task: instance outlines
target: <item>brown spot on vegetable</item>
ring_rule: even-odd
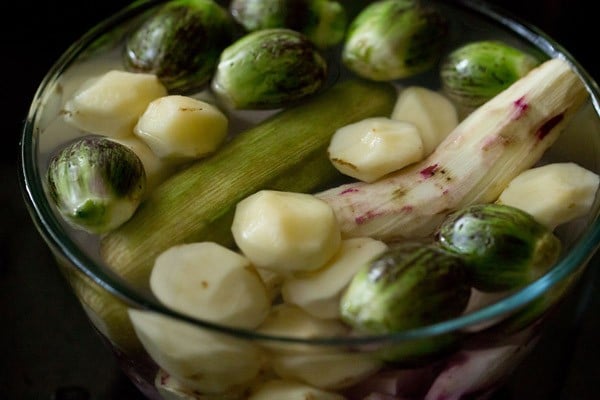
[[[201,280],[201,284],[202,288],[206,288],[204,289],[208,288],[209,285],[207,281],[203,280],[202,282]]]
[[[341,159],[336,158],[332,158],[331,161],[338,164],[347,166],[355,170],[358,170],[358,168],[353,164]]]
[[[399,188],[395,190],[392,193],[393,198],[400,198],[404,196],[406,193],[408,191],[404,188]]]
[[[179,110],[183,112],[192,111],[201,111],[204,110],[200,107],[195,108],[193,107],[180,107]]]

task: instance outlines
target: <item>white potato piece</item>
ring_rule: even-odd
[[[320,319],[312,316],[297,306],[284,303],[273,306],[271,311],[265,320],[258,328],[258,332],[264,334],[282,337],[290,337],[302,339],[333,337],[345,336],[348,332],[348,328],[338,320],[330,319]],[[297,352],[301,353],[319,350],[321,348],[307,345],[287,343],[281,343],[273,341],[262,342],[264,347],[270,350],[278,352]]]
[[[313,386],[323,389],[340,389],[350,387],[378,371],[383,364],[369,354],[345,352],[341,351],[335,352],[326,351],[311,353],[291,353],[287,354],[281,353],[272,356],[271,364],[275,372],[283,378],[299,380]]]
[[[257,377],[264,363],[264,357],[260,349],[252,342],[242,340],[225,335],[207,331],[183,322],[151,312],[129,309],[129,315],[137,335],[146,350],[151,357],[159,366],[177,379],[185,387],[205,393],[222,393],[236,390],[247,385]]]
[[[237,204],[231,229],[236,243],[244,254],[255,266],[275,271],[284,275],[299,272],[313,271],[322,267],[338,250],[341,242],[341,235],[336,217],[328,204],[309,194],[266,190],[262,190],[247,197]]]
[[[383,117],[372,117],[345,126],[339,129],[333,134],[328,149],[329,157],[334,167],[344,174],[365,182],[372,182],[394,171],[421,160],[424,156],[422,139],[416,126],[411,123]]]
[[[157,99],[151,102],[139,119],[134,129],[134,133],[141,139],[146,142],[156,155],[162,158],[185,159],[195,159],[204,157],[216,151],[226,138],[228,129],[228,119],[216,106],[189,96],[177,95],[169,95]]]
[[[146,193],[148,194],[171,174],[175,171],[175,165],[160,158],[141,140],[133,135],[128,137],[120,138],[111,138],[111,140],[126,146],[136,153],[142,162],[146,175]]]
[[[269,297],[272,301],[279,297],[281,293],[281,288],[285,279],[284,275],[274,272],[268,269],[256,268],[256,269],[264,284],[267,290]]]
[[[350,386],[381,368],[381,363],[367,354],[347,352],[343,349],[332,346],[322,346],[272,342],[262,342],[263,347],[268,350],[270,363],[274,371],[281,377],[298,380],[313,386],[326,389],[335,389]],[[305,339],[335,337],[346,336],[347,328],[337,319],[321,319],[312,316],[296,306],[283,303],[273,308],[272,312],[258,330],[261,333],[272,335]]]
[[[391,115],[391,119],[413,123],[418,129],[422,140],[423,146],[424,156],[429,155],[458,124],[459,120],[457,109],[451,101],[442,94],[427,88],[418,86],[410,86],[403,89],[400,93]]]
[[[529,213],[538,221],[550,229],[584,215],[590,210],[594,202],[599,183],[599,175],[572,162],[549,164],[524,171],[512,180],[498,198],[497,202],[503,204],[519,208]]]
[[[160,369],[159,370],[155,378],[155,386],[158,392],[161,396],[163,400],[241,400],[244,398],[239,392],[229,393],[207,394],[201,394],[197,391],[190,388],[164,370]]]
[[[339,394],[324,391],[299,382],[288,380],[277,379],[277,380],[268,381],[262,385],[248,397],[248,400],[343,400],[346,398]]]
[[[339,300],[342,292],[359,269],[368,264],[371,259],[385,251],[388,247],[384,242],[366,237],[343,240],[340,249],[333,258],[329,260],[325,267],[309,275],[301,277],[293,277],[285,280],[282,287],[282,298],[288,303],[297,305],[310,314],[319,318],[336,318],[340,317],[339,308]]]
[[[119,70],[110,70],[104,74],[83,84],[64,105],[63,114],[66,122],[86,132],[117,138],[133,135],[133,130],[140,117],[152,101],[167,94],[167,90],[154,74],[128,72]]]
[[[155,296],[168,307],[194,317],[230,326],[246,328],[255,328],[265,319],[269,312],[271,304],[266,288],[257,272],[246,257],[213,242],[199,242],[173,246],[160,254],[156,259],[150,277],[150,287]]]

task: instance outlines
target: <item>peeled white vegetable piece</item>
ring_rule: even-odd
[[[172,319],[152,312],[129,309],[129,315],[137,335],[146,350],[151,357],[159,366],[177,379],[185,387],[205,393],[221,393],[236,390],[247,385],[259,374],[264,362],[263,354],[254,343],[214,332],[210,332],[183,322]]]
[[[163,400],[242,400],[243,398],[242,394],[238,391],[231,393],[205,394],[201,394],[197,391],[188,387],[164,370],[159,369],[154,382],[156,388]]]
[[[290,337],[301,339],[321,338],[345,336],[349,329],[337,319],[320,319],[312,316],[297,306],[284,303],[273,306],[271,311],[263,323],[259,326],[258,331],[261,333],[275,336]],[[270,350],[278,352],[301,352],[313,351],[320,348],[308,345],[287,343],[280,343],[273,341],[271,342],[264,342],[263,345]]]
[[[341,351],[331,352],[321,350],[321,352],[309,353],[300,353],[278,354],[272,356],[271,364],[276,373],[283,378],[299,380],[316,387],[333,390],[349,387],[375,373],[383,364],[367,354],[346,352]]]
[[[329,346],[324,346],[269,342],[265,342],[264,346],[269,352],[270,365],[279,376],[288,379],[297,380],[322,389],[336,389],[350,386],[374,373],[381,367],[381,363],[366,353],[351,353],[346,349]],[[347,329],[339,320],[331,319],[321,319],[311,316],[298,307],[284,303],[273,308],[272,312],[259,328],[259,332],[266,334],[307,339],[316,338],[338,337],[346,335]]]
[[[289,278],[284,281],[282,288],[283,299],[288,303],[297,305],[310,314],[319,318],[339,318],[339,300],[342,292],[357,271],[375,257],[387,249],[387,245],[383,242],[368,237],[343,240],[340,249],[332,259],[328,261],[324,268],[306,276]]]
[[[256,328],[268,315],[271,303],[266,288],[258,274],[247,258],[218,244],[211,242],[200,242],[174,246],[163,252],[156,259],[150,277],[150,287],[155,296],[166,305],[178,311],[197,318],[232,326],[246,328]]]
[[[401,91],[390,118],[397,120],[413,123],[418,128],[423,144],[424,156],[430,155],[433,151],[458,124],[459,120],[458,113],[453,103],[442,94],[430,89],[419,86],[409,86]]]
[[[345,398],[341,395],[334,393],[324,391],[305,384],[290,380],[280,380],[278,379],[269,381],[260,386],[257,390],[248,397],[248,400],[344,400]]]
[[[424,156],[423,143],[418,129],[414,124],[383,117],[372,117],[345,126],[339,129],[333,134],[328,149],[329,158],[334,166],[342,173],[364,182],[373,182],[389,173],[421,160]]]
[[[226,138],[228,130],[228,119],[217,107],[208,103],[188,96],[176,95],[170,95],[153,100],[138,120],[133,132],[141,139],[146,142],[156,155],[162,158],[187,159],[195,159],[204,157],[216,151]]]
[[[569,221],[582,216],[589,212],[594,202],[600,181],[600,177],[595,173],[571,162],[549,164],[527,170],[523,172],[510,181],[508,185],[500,195],[496,202],[518,208],[529,213],[538,221],[551,229]]]
[[[66,122],[86,132],[117,138],[133,135],[134,126],[149,104],[154,100],[167,94],[167,90],[154,74],[136,73],[117,70],[111,70],[96,78],[83,84],[65,104],[62,112]]]
[[[335,215],[329,205],[309,194],[266,190],[262,190],[247,197],[237,204],[231,229],[236,243],[243,253],[257,267],[268,269],[284,274],[290,274],[301,271],[313,271],[322,267],[338,250],[341,242],[341,236]]]
[[[525,170],[534,166],[560,135],[589,96],[581,79],[569,63],[560,58],[554,58],[543,63],[501,93],[478,108],[459,124],[429,156],[420,162],[393,173],[373,183],[356,182],[345,184],[314,194],[329,203],[334,210],[344,237],[368,236],[387,241],[430,236],[449,213],[468,205],[495,201],[511,180]]]

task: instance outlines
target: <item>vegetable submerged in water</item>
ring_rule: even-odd
[[[440,69],[442,88],[445,94],[456,103],[462,113],[467,113],[478,107],[508,87],[523,76],[540,63],[534,56],[500,41],[479,41],[466,44],[452,51],[444,60]]]
[[[362,77],[378,81],[391,80],[409,77],[425,71],[432,67],[439,57],[447,30],[447,22],[436,8],[423,6],[416,0],[385,0],[375,2],[366,7],[350,24],[342,52],[342,61],[351,70]]]
[[[102,256],[114,270],[135,285],[145,285],[154,259],[160,252],[175,244],[194,241],[213,241],[226,246],[234,245],[230,227],[233,220],[235,205],[244,198],[262,189],[308,192],[318,190],[341,176],[329,161],[326,150],[331,136],[337,128],[364,118],[391,113],[396,97],[393,85],[358,80],[349,80],[331,87],[320,95],[302,104],[284,111],[233,138],[212,156],[194,164],[167,180],[152,193],[128,223],[104,237],[101,246]]]
[[[58,209],[65,219],[76,227],[94,233],[104,233],[114,229],[129,219],[137,209],[145,190],[146,178],[142,162],[132,150],[107,138],[93,136],[80,139],[64,148],[51,160],[47,173],[48,190]]]
[[[492,203],[490,204],[476,204],[457,211],[449,216],[441,225],[436,235],[438,241],[442,247],[461,256],[465,260],[473,286],[483,291],[501,291],[514,289],[531,282],[543,274],[557,261],[561,247],[559,239],[527,213],[514,207]]]
[[[554,142],[589,95],[581,80],[566,61],[558,58],[545,62],[472,113],[453,130],[428,158],[372,183],[350,183],[318,193],[318,197],[328,202],[335,210],[344,237],[369,236],[384,240],[430,236],[449,213],[470,204],[492,202],[496,200],[502,191],[515,176],[534,165]]]
[[[467,282],[466,270],[462,258],[433,245],[407,242],[394,247],[378,256],[355,275],[341,298],[340,307],[342,320],[360,331],[371,333],[389,333],[423,326],[459,315],[466,307],[470,294],[470,287]]]
[[[288,28],[303,33],[319,48],[326,48],[337,44],[344,38],[347,22],[347,17],[344,6],[339,1],[323,0],[233,0],[229,7],[234,19],[250,32],[262,29],[281,28]]]
[[[211,0],[173,0],[164,4],[127,38],[123,57],[125,69],[135,72],[155,73],[171,93],[190,93],[201,88],[210,81],[222,50],[234,40],[236,33],[235,23],[226,9]]]
[[[315,47],[304,35],[289,29],[266,29],[249,33],[225,49],[221,55],[215,75],[212,82],[212,87],[215,93],[233,108],[244,109],[253,109],[278,108],[317,92],[323,85],[327,77],[327,62]]]

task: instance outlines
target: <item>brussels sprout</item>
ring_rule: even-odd
[[[483,291],[501,291],[514,289],[531,282],[543,274],[556,262],[561,250],[561,244],[558,238],[543,225],[538,222],[529,214],[512,206],[493,204],[477,204],[466,207],[451,214],[443,222],[436,233],[437,239],[442,247],[459,255],[465,260],[472,284],[476,288]]]
[[[417,0],[384,0],[369,4],[350,24],[342,52],[342,61],[351,70],[364,78],[381,81],[410,77],[430,69],[439,59],[448,27],[447,21],[436,8],[421,6]]]
[[[293,30],[273,28],[252,32],[239,39],[223,51],[212,84],[215,93],[235,108],[246,109],[276,108],[314,93],[322,87],[327,77],[327,63],[314,45],[303,35]]]
[[[233,0],[230,5],[230,9],[233,16],[243,27],[250,31],[273,28],[289,28],[303,33],[316,45],[321,48],[325,48],[338,44],[344,37],[347,24],[347,16],[344,6],[337,1],[325,0]]]
[[[51,159],[47,172],[47,178],[49,193],[63,217],[75,227],[94,233],[105,233],[119,226],[131,217],[141,201],[145,189],[146,177],[142,162],[134,152],[125,146],[104,137],[90,136],[78,140],[65,147]]]
[[[534,56],[500,41],[479,41],[466,44],[454,50],[444,58],[440,71],[443,90],[464,112],[468,112],[481,105],[508,87],[540,63]]]
[[[459,315],[466,307],[470,294],[470,287],[467,283],[466,269],[461,258],[432,244],[408,243],[400,244],[381,254],[356,274],[343,294],[340,303],[340,308],[342,320],[358,330],[373,333],[390,333],[426,325]]]
[[[156,13],[152,15],[127,38],[124,54],[124,65],[128,71],[152,73],[158,76],[171,93],[190,93],[201,88],[210,81],[222,50],[234,40],[236,33],[236,24],[227,10],[211,0],[173,0],[164,4]]]

